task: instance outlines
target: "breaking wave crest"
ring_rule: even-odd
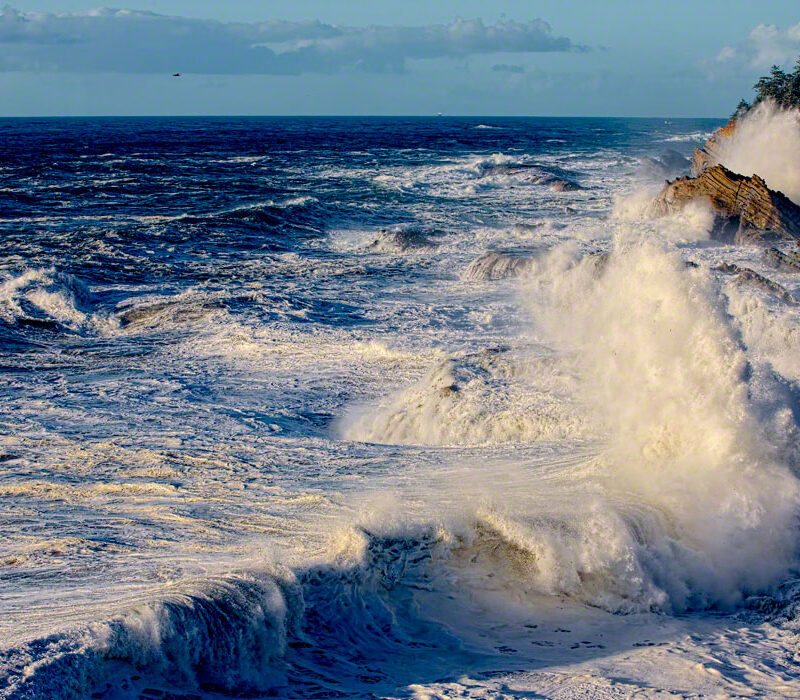
[[[169,593],[104,622],[16,646],[0,656],[5,685],[0,690],[9,698],[44,697],[59,699],[87,697],[99,689],[123,688],[131,694],[149,687],[241,695],[279,694],[288,687],[315,693],[390,693],[418,676],[407,671],[422,649],[436,657],[423,670],[433,678],[446,677],[476,653],[465,651],[462,636],[485,636],[484,623],[474,617],[476,603],[484,614],[514,615],[519,628],[548,609],[550,595],[564,595],[617,612],[668,609],[670,595],[659,586],[658,573],[668,562],[673,565],[685,543],[664,538],[670,526],[667,512],[630,505],[613,509],[578,492],[569,505],[577,516],[565,520],[563,496],[546,505],[553,492],[544,489],[538,498],[539,514],[526,520],[502,515],[490,508],[469,517],[442,519],[430,524],[370,524],[342,532],[327,560],[294,570],[270,569],[195,582],[193,591]]]
[[[483,525],[526,552],[527,569],[522,584],[543,593],[564,595],[614,611],[637,610],[680,611],[740,605],[746,596],[774,589],[797,564],[800,485],[795,474],[797,428],[787,385],[771,368],[750,355],[737,320],[729,314],[724,288],[708,268],[687,266],[678,253],[660,244],[620,239],[612,255],[586,256],[567,244],[536,260],[523,288],[534,322],[538,351],[520,355],[501,350],[448,358],[422,382],[377,408],[353,413],[343,421],[342,434],[349,439],[396,444],[457,445],[583,438],[597,441],[599,454],[560,472],[543,476],[524,462],[489,469],[465,466],[450,476],[432,481],[421,513],[444,512],[482,519]],[[491,504],[486,516],[475,503]]]
[[[441,362],[419,383],[393,397],[380,407],[355,408],[340,422],[339,431],[345,439],[376,443],[466,446],[582,437],[586,429],[580,416],[564,398],[572,378],[560,372],[547,353],[513,354],[506,348],[491,348],[478,353],[456,355]]]
[[[182,688],[205,688],[226,691],[266,690],[281,683],[281,672],[272,662],[285,655],[288,631],[296,627],[302,611],[302,598],[293,577],[287,573],[266,573],[259,575],[243,575],[204,581],[192,593],[174,593],[154,602],[142,605],[110,620],[68,633],[30,642],[6,651],[0,661],[6,672],[6,697],[88,698],[94,688],[111,680],[123,670],[117,666],[123,665],[147,674],[150,681],[154,679]]]
[[[525,274],[532,264],[532,256],[491,251],[474,260],[462,273],[462,279],[466,281],[483,281],[518,277]]]
[[[281,201],[268,200],[263,202],[255,202],[227,209],[199,214],[185,214],[169,219],[173,223],[196,225],[209,229],[227,232],[233,229],[238,230],[242,237],[270,235],[276,237],[270,244],[278,249],[286,245],[283,239],[286,235],[316,237],[322,233],[331,217],[332,212],[315,197],[305,196]],[[263,246],[264,241],[259,239]]]
[[[69,331],[98,330],[110,324],[108,318],[94,312],[91,295],[86,285],[76,277],[51,268],[43,269],[29,269],[16,276],[8,276],[0,282],[0,319],[8,325]]]

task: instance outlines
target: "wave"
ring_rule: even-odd
[[[556,192],[570,192],[584,189],[577,181],[576,174],[554,166],[546,166],[530,161],[529,157],[498,153],[488,156],[474,156],[454,162],[403,170],[396,173],[383,173],[373,179],[377,184],[407,192],[422,189],[430,189],[438,193],[451,195],[476,194],[493,189],[535,185],[544,186]]]
[[[796,391],[749,347],[716,272],[708,267],[687,265],[678,253],[661,244],[622,237],[611,254],[589,255],[575,245],[563,245],[536,259],[522,286],[534,323],[535,351],[501,349],[450,356],[418,384],[375,406],[351,410],[338,427],[343,438],[375,443],[462,446],[543,440],[591,440],[600,446],[598,455],[556,476],[538,473],[522,461],[507,468],[476,466],[438,481],[430,477],[430,492],[421,497],[430,513],[440,511],[444,493],[451,504],[470,482],[474,486],[461,505],[494,502],[492,522],[532,555],[526,584],[551,595],[564,595],[611,610],[659,610],[669,612],[736,607],[749,595],[775,589],[797,565],[800,546],[796,531],[800,495]]]
[[[8,275],[0,283],[0,320],[17,328],[52,330],[64,332],[97,331],[113,327],[113,321],[106,315],[95,311],[92,295],[86,285],[78,278],[52,268],[28,269],[17,275]]]
[[[736,127],[730,138],[722,139],[718,148],[719,161],[733,171],[748,176],[756,174],[762,177],[770,188],[781,191],[796,203],[800,203],[800,169],[796,166],[800,159],[800,110],[783,110],[769,100],[759,104],[736,123]]]
[[[56,700],[90,697],[94,691],[138,693],[152,687],[148,695],[192,691],[241,695],[278,694],[292,687],[304,693],[388,694],[409,684],[409,666],[423,651],[432,657],[412,675],[418,680],[442,678],[465,664],[474,665],[481,655],[465,649],[463,638],[480,633],[482,623],[467,615],[472,596],[504,591],[533,605],[516,620],[521,628],[541,602],[536,598],[542,585],[535,580],[542,563],[532,540],[527,543],[491,515],[450,527],[431,525],[410,526],[391,532],[370,526],[352,528],[339,534],[329,559],[291,571],[277,567],[188,582],[107,620],[20,644],[0,654],[0,690],[6,698],[46,697]],[[504,604],[498,600],[491,606],[499,611]]]
[[[691,141],[704,142],[710,138],[713,132],[693,132],[686,134],[679,134],[666,137],[662,140],[665,142],[686,142]]]
[[[575,358],[582,400],[608,435],[606,452],[595,467],[615,513],[643,506],[661,514],[661,525],[643,540],[636,559],[654,585],[664,592],[666,606],[677,610],[715,605],[735,605],[745,593],[778,584],[797,563],[796,519],[800,505],[800,485],[790,462],[791,431],[782,443],[774,444],[775,424],[785,424],[790,407],[777,400],[765,405],[754,398],[765,392],[759,384],[770,381],[769,373],[756,372],[715,277],[708,268],[686,266],[680,255],[657,244],[620,240],[599,276],[597,267],[568,249],[556,250],[539,276],[529,277],[528,299],[539,331],[557,348]],[[607,531],[600,541],[613,540],[613,534]]]
[[[459,354],[443,360],[419,383],[399,393],[381,406],[355,407],[338,423],[337,430],[345,439],[371,443],[466,446],[582,437],[585,431],[580,415],[564,396],[569,377],[561,374],[547,356],[514,355],[508,348],[493,348],[477,353]]]
[[[203,225],[207,232],[215,232],[229,237],[232,225],[240,231],[239,238],[246,233],[254,234],[259,237],[266,233],[276,236],[287,233],[315,236],[322,233],[331,215],[329,209],[314,196],[301,196],[280,201],[269,200],[241,205],[233,208],[201,213],[183,213],[178,215],[146,217],[137,217],[142,226],[181,226],[173,232],[181,240],[195,241],[196,233],[190,225]],[[142,232],[139,226],[130,230],[133,236],[141,236]],[[163,235],[159,229],[159,236]]]
[[[278,202],[271,200],[265,202],[246,205],[214,213],[209,216],[209,220],[223,223],[236,222],[276,228],[293,227],[319,232],[327,212],[316,197],[305,196]],[[184,217],[185,222],[192,217]]]
[[[330,560],[292,571],[277,567],[190,582],[103,622],[18,645],[0,654],[0,693],[7,698],[47,697],[54,700],[90,697],[96,690],[137,694],[151,686],[159,696],[175,691],[202,691],[240,695],[277,693],[291,684],[308,692],[352,693],[357,688],[371,693],[382,681],[393,687],[391,674],[407,673],[407,663],[424,648],[457,651],[462,662],[464,657],[456,641],[434,623],[419,616],[411,605],[414,593],[428,577],[439,576],[439,566],[431,564],[441,544],[435,532],[425,528],[391,538],[372,535],[360,528],[345,532]]]
[[[0,662],[5,678],[0,677],[0,691],[8,698],[41,697],[60,699],[89,697],[93,691],[132,669],[147,674],[149,680],[184,688],[202,688],[226,691],[262,691],[283,684],[282,674],[273,662],[284,655],[287,644],[287,632],[295,627],[302,612],[302,600],[295,581],[289,573],[268,572],[205,580],[189,593],[177,592],[136,608],[104,622],[93,623],[87,627],[22,644],[3,653]]]
[[[535,628],[559,619],[556,608],[563,612],[564,599],[547,604],[547,595],[564,592],[624,613],[662,598],[635,561],[620,555],[625,546],[642,550],[651,533],[646,527],[659,528],[657,512],[650,520],[637,513],[639,531],[588,504],[577,509],[588,514],[582,523],[565,521],[552,505],[537,518],[518,523],[488,511],[450,524],[392,526],[366,524],[340,533],[327,559],[291,570],[275,567],[188,582],[107,620],[18,645],[0,654],[0,690],[6,698],[46,697],[56,700],[90,697],[94,692],[152,697],[197,692],[233,695],[393,696],[411,684],[457,679],[466,671],[512,669],[522,661],[535,667],[542,645],[555,646]],[[598,630],[581,629],[579,639],[602,655],[631,648],[613,634],[613,619]],[[769,599],[755,597],[750,603],[773,614],[792,614],[796,592],[788,589]],[[516,629],[515,639],[534,650],[531,656],[498,645],[493,631],[500,628],[507,642],[509,629]],[[631,542],[620,542],[619,532],[630,532]],[[599,540],[610,528],[616,539]],[[556,626],[555,637],[571,631]]]
[[[503,279],[522,276],[531,268],[533,261],[531,257],[526,255],[492,251],[486,253],[475,260],[463,271],[461,278],[466,281],[482,281]]]

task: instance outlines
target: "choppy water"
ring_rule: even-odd
[[[640,193],[687,167],[682,159],[719,124],[708,120],[520,119],[185,119],[0,120],[0,505],[4,535],[0,556],[0,693],[10,697],[139,697],[148,688],[179,694],[321,697],[610,697],[653,692],[800,696],[795,664],[793,614],[798,538],[797,427],[800,321],[796,307],[711,268],[721,261],[754,267],[794,292],[800,287],[791,274],[765,268],[759,252],[710,242],[706,212],[651,222]]]

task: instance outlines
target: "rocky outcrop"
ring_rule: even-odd
[[[695,178],[684,177],[668,182],[651,205],[651,213],[657,217],[681,211],[690,202],[705,201],[710,204],[716,215],[716,221],[712,237],[741,244],[750,243],[760,243],[770,239],[785,239],[796,241],[800,238],[800,208],[781,193],[769,189],[763,179],[757,175],[748,177],[732,172],[720,164],[703,169]]]
[[[539,184],[546,184],[553,192],[567,192],[578,191],[584,189],[582,186],[577,183],[565,179],[557,178],[550,180],[544,180]]]
[[[787,254],[773,247],[764,250],[763,259],[766,264],[780,271],[787,272],[800,272],[800,252],[796,251],[791,251]]]
[[[734,275],[739,282],[760,290],[776,297],[787,305],[796,306],[798,303],[789,291],[781,285],[748,268],[729,263],[722,263],[711,269],[731,275]]]
[[[429,232],[412,228],[397,228],[395,229],[382,229],[374,240],[367,245],[368,249],[375,252],[406,252],[415,250],[432,249],[438,245],[428,238]]]
[[[733,136],[736,128],[736,121],[732,120],[725,126],[717,129],[702,148],[696,148],[691,163],[691,172],[692,176],[697,176],[705,169],[721,163],[721,148],[725,141]]]

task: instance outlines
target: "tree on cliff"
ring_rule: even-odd
[[[754,106],[766,100],[771,100],[785,109],[800,109],[800,56],[796,61],[795,68],[792,73],[786,73],[778,65],[772,65],[769,76],[762,76],[753,87],[757,94],[751,106],[745,100],[741,100],[731,119],[737,119],[745,114]]]
[[[733,122],[738,119],[748,112],[751,106],[746,100],[742,99],[737,106],[736,110],[732,114],[730,118]]]

